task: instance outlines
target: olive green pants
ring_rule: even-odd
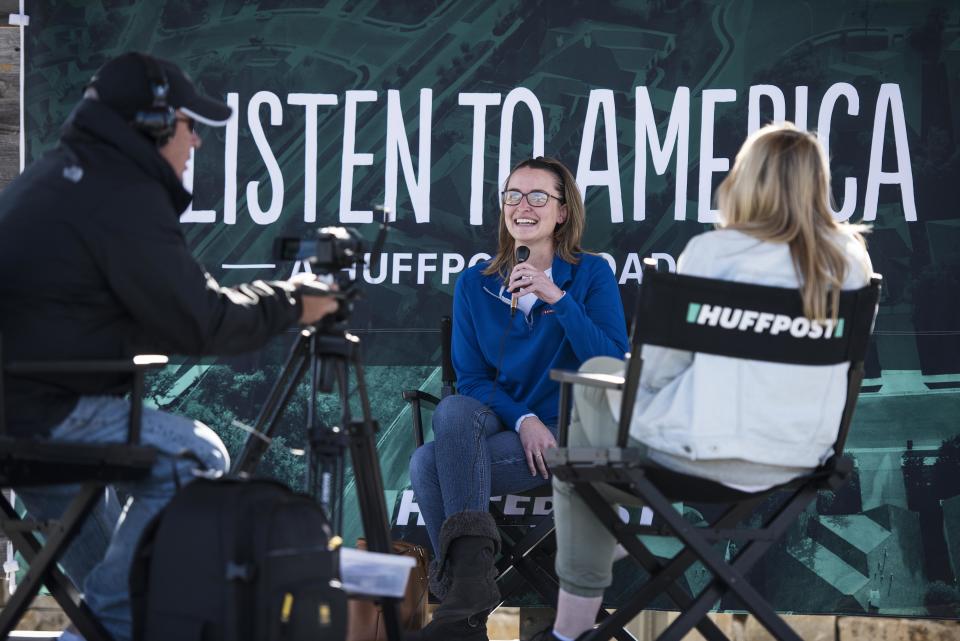
[[[553,482],[557,546],[556,569],[563,590],[578,596],[589,597],[601,596],[612,580],[612,568],[616,541],[612,534],[598,521],[581,497],[574,492],[571,485],[554,477]],[[573,392],[574,404],[568,435],[568,447],[603,447],[616,445],[617,425],[611,412],[603,389],[576,385]],[[581,372],[623,375],[624,361],[608,357],[597,357],[587,361],[581,368]],[[639,499],[604,484],[597,484],[598,492],[613,504],[640,505]],[[631,438],[630,447],[636,447],[640,444]]]

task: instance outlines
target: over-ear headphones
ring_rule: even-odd
[[[159,63],[153,57],[143,54],[137,54],[144,64],[151,91],[153,102],[150,108],[137,111],[133,123],[136,128],[154,140],[157,145],[162,145],[174,134],[177,120],[175,110],[167,104],[167,97],[169,90],[169,85],[167,77]]]

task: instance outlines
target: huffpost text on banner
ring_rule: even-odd
[[[433,284],[449,285],[456,281],[455,276],[465,269],[491,257],[488,253],[482,252],[470,255],[453,252],[382,252],[379,261],[373,261],[370,253],[365,254],[363,271],[360,275],[355,268],[345,269],[352,280],[361,279],[371,285],[390,284],[418,285]],[[643,260],[646,256],[636,252],[627,252],[620,264],[610,253],[600,252],[618,279],[619,284],[641,281]],[[671,271],[676,271],[676,260],[671,254],[654,252],[648,256],[660,262]],[[306,264],[300,263],[294,266],[292,275],[311,269]]]

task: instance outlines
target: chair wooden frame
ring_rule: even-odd
[[[155,448],[139,444],[142,419],[142,399],[145,371],[167,364],[167,357],[150,355],[123,360],[18,362],[3,363],[3,374],[17,376],[38,376],[54,374],[129,373],[132,377],[132,401],[126,442],[97,444],[59,442],[7,435],[3,389],[3,376],[0,376],[0,487],[24,487],[79,483],[81,488],[58,519],[41,521],[21,517],[5,494],[0,501],[0,528],[29,565],[28,571],[0,614],[0,638],[6,638],[15,627],[42,586],[46,587],[80,633],[89,641],[112,641],[112,637],[88,607],[78,589],[57,565],[58,560],[80,530],[84,521],[94,508],[109,484],[147,477],[158,455]]]
[[[682,613],[659,637],[658,641],[680,641],[694,626],[710,641],[728,639],[706,615],[723,595],[734,594],[770,633],[779,641],[802,641],[744,577],[816,497],[819,490],[836,491],[846,483],[854,466],[843,451],[863,376],[863,362],[876,313],[882,278],[874,274],[868,287],[842,293],[839,314],[846,324],[846,336],[799,347],[788,335],[775,340],[758,332],[740,332],[742,336],[720,340],[722,328],[701,327],[689,321],[692,300],[767,312],[784,311],[795,317],[802,314],[802,302],[796,290],[792,290],[656,272],[654,264],[646,260],[627,368],[623,377],[555,371],[550,375],[561,384],[561,447],[548,453],[548,461],[555,476],[571,483],[600,521],[651,577],[621,608],[586,637],[590,641],[607,639],[661,594],[666,594]],[[849,363],[846,399],[832,456],[813,472],[766,491],[748,494],[716,483],[666,470],[647,462],[639,450],[626,447],[642,365],[641,347],[645,344],[748,359],[807,364]],[[567,448],[571,390],[574,384],[622,390],[617,448]],[[599,482],[612,484],[637,496],[663,522],[660,527],[624,524],[594,486]],[[675,501],[700,501],[730,506],[706,527],[693,526],[672,507]],[[662,563],[643,545],[637,534],[667,534],[678,538],[685,546],[671,559]],[[715,577],[700,594],[693,596],[675,581],[697,560]],[[782,498],[775,512],[756,528],[741,525],[763,501],[776,494]],[[715,548],[713,543],[730,540],[745,542],[729,562]],[[683,484],[689,486],[686,491],[671,490]]]

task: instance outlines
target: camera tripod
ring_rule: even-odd
[[[252,474],[269,446],[271,437],[284,410],[308,368],[311,376],[306,418],[309,438],[307,474],[307,488],[319,488],[319,501],[330,520],[334,535],[342,534],[344,457],[348,447],[352,461],[363,528],[370,552],[392,553],[389,523],[375,438],[378,427],[372,416],[361,362],[359,338],[341,329],[315,325],[302,329],[254,425],[234,468],[236,475]],[[336,383],[341,409],[341,428],[320,426],[316,420],[316,396],[318,391],[331,391],[332,383]],[[388,641],[402,641],[396,598],[382,597],[385,628]],[[351,415],[349,381],[350,367],[354,372],[362,414],[360,420],[354,420]]]

